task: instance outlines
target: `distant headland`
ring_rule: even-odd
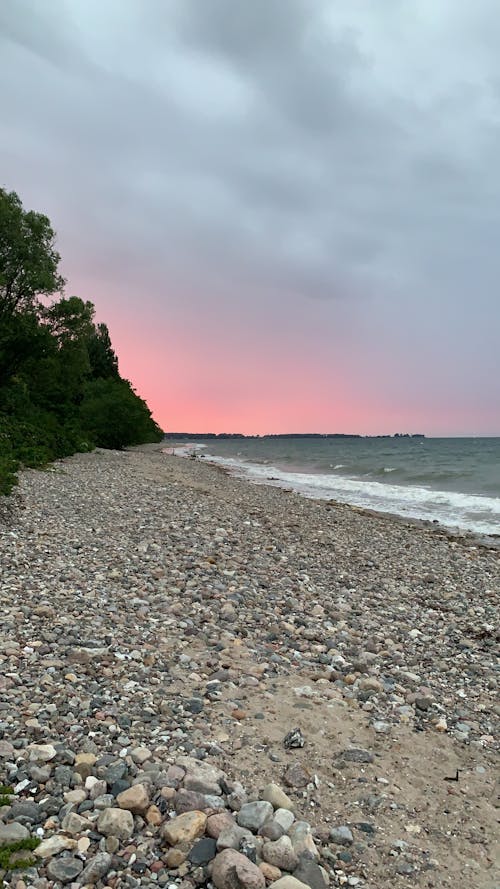
[[[165,439],[180,440],[188,439],[192,440],[235,439],[263,440],[268,439],[290,439],[294,438],[315,439],[425,439],[425,434],[396,433],[392,435],[367,435],[335,433],[291,433],[275,434],[253,435],[246,435],[239,433],[219,433],[165,432]]]

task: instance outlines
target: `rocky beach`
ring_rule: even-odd
[[[500,590],[500,552],[446,532],[240,480],[199,459],[181,459],[154,445],[127,451],[97,451],[60,461],[44,471],[22,472],[18,491],[0,509],[0,878],[14,889],[91,886],[130,889],[141,887],[240,889],[324,889],[331,887],[438,889],[459,886],[498,889],[498,747],[497,614]]]

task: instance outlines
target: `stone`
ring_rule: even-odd
[[[144,815],[148,809],[150,805],[149,789],[147,785],[142,784],[136,784],[118,794],[116,801],[121,809],[125,809],[135,814]]]
[[[309,886],[293,876],[289,875],[286,875],[269,885],[268,889],[310,889]]]
[[[75,840],[62,834],[56,834],[43,840],[40,844],[34,851],[35,856],[43,859],[52,857],[65,850],[70,850],[75,849],[77,844]]]
[[[319,860],[319,852],[313,839],[310,825],[306,822],[302,821],[298,821],[293,824],[289,831],[289,835],[294,849],[299,858],[307,858],[315,860]]]
[[[303,766],[298,762],[296,762],[288,766],[284,774],[284,782],[290,787],[299,789],[304,787],[311,781],[312,776],[308,769]]]
[[[217,839],[223,829],[232,827],[236,824],[233,816],[226,812],[222,812],[220,813],[214,814],[208,817],[206,827],[206,832],[208,836]]]
[[[237,822],[240,827],[246,828],[256,833],[264,823],[272,818],[274,810],[270,802],[264,800],[262,801],[244,803],[237,815]]]
[[[133,761],[137,764],[142,765],[148,760],[152,758],[152,752],[148,748],[144,747],[137,747],[131,751],[131,757]]]
[[[295,817],[291,811],[287,809],[279,808],[274,812],[273,821],[283,829],[283,832],[287,833],[291,827],[295,820]]]
[[[266,862],[260,862],[258,866],[265,878],[267,883],[270,883],[277,880],[281,877],[281,871],[277,868],[271,865]]]
[[[101,811],[97,823],[97,828],[99,832],[106,836],[113,836],[125,841],[131,837],[134,829],[134,821],[132,813],[130,811],[114,807],[110,807]]]
[[[80,874],[78,882],[85,886],[95,884],[105,876],[111,868],[112,862],[112,858],[110,854],[106,852],[99,852],[87,863],[84,869]]]
[[[190,863],[196,866],[204,866],[214,859],[217,853],[216,839],[205,837],[197,841],[191,849],[188,855],[188,859]]]
[[[64,794],[64,801],[68,803],[76,805],[80,805],[83,801],[87,799],[87,793],[83,788],[78,788],[73,790],[69,791]]]
[[[280,809],[293,810],[293,803],[284,791],[275,783],[270,783],[265,786],[260,797],[264,800],[270,802],[274,809]]]
[[[89,820],[75,812],[69,812],[62,821],[61,826],[63,830],[73,836],[80,834],[91,828],[91,823]]]
[[[30,835],[29,830],[24,826],[16,822],[5,824],[0,824],[0,847],[21,841],[27,839]]]
[[[30,799],[22,799],[13,802],[11,807],[10,818],[13,820],[18,820],[22,823],[27,822],[34,824],[40,823],[43,817],[43,812],[39,804]]]
[[[266,883],[265,878],[261,870],[240,853],[232,849],[226,849],[218,854],[214,860],[212,871],[212,881],[216,889],[265,889]]]
[[[328,877],[324,869],[315,862],[308,859],[301,859],[297,867],[293,873],[294,878],[306,884],[311,889],[328,889],[329,883]]]
[[[54,759],[58,753],[52,744],[30,744],[27,748],[30,761],[39,762],[48,762]]]
[[[198,810],[201,811],[207,808],[207,800],[205,795],[201,793],[192,791],[187,791],[182,789],[174,793],[173,798],[173,806],[176,814],[182,814],[186,812]]]
[[[74,858],[56,858],[49,861],[47,868],[47,873],[50,879],[64,884],[70,882],[74,882],[81,873],[83,869],[83,863],[80,859]]]
[[[157,806],[153,804],[148,809],[145,814],[145,819],[147,823],[153,826],[159,826],[163,821],[163,817],[160,811]]]
[[[285,835],[276,841],[265,843],[262,850],[262,857],[268,863],[283,870],[291,872],[294,871],[298,864],[298,857],[293,847],[291,839]]]
[[[186,790],[190,790],[204,794],[212,794],[220,796],[222,792],[220,781],[224,779],[224,773],[219,769],[214,766],[194,759],[190,757],[181,757],[178,761],[178,765],[185,769],[186,773],[183,784]]]
[[[332,842],[338,845],[351,845],[354,841],[352,833],[348,826],[344,825],[339,826],[331,828],[329,836]]]
[[[15,754],[15,750],[12,744],[5,740],[0,740],[0,758],[10,760],[14,758]]]
[[[186,854],[180,849],[173,847],[168,850],[165,856],[165,862],[169,868],[177,868],[186,861]]]
[[[284,737],[283,742],[285,749],[298,749],[304,747],[305,741],[303,734],[299,728],[294,728]]]
[[[207,815],[200,811],[192,811],[180,815],[174,818],[170,821],[164,824],[161,830],[161,836],[169,845],[174,846],[184,843],[189,844],[199,837],[203,835],[207,820]]]
[[[370,751],[359,748],[350,748],[341,752],[337,757],[341,759],[345,762],[362,763],[373,763],[374,757]]]
[[[252,838],[252,834],[250,830],[240,827],[238,824],[234,823],[233,824],[223,828],[220,832],[217,841],[217,850],[232,849],[239,849],[241,842],[248,838]]]

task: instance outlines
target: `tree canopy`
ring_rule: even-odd
[[[116,448],[160,440],[162,433],[144,400],[137,395],[129,381],[121,378],[107,325],[95,322],[95,308],[92,302],[62,295],[65,282],[59,272],[60,257],[55,248],[55,234],[48,218],[40,213],[25,210],[17,194],[0,188],[0,494],[9,492],[16,480],[19,465],[38,466],[81,450],[89,450],[96,446]]]

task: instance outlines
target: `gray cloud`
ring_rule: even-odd
[[[307,0],[206,0],[119,0],[54,0],[49,4],[19,0],[0,4],[0,74],[4,88],[0,99],[4,136],[1,149],[4,183],[48,211],[61,231],[61,249],[78,281],[91,266],[93,280],[111,282],[129,292],[142,285],[157,307],[174,281],[203,312],[208,293],[214,311],[229,293],[240,295],[244,315],[249,300],[275,317],[302,303],[311,335],[328,336],[324,322],[319,332],[312,322],[315,300],[330,302],[330,336],[336,336],[339,302],[351,305],[352,341],[368,335],[356,327],[360,305],[368,318],[374,355],[392,350],[396,367],[404,360],[406,384],[418,390],[418,365],[423,347],[435,371],[452,363],[456,386],[471,382],[496,398],[495,386],[489,378],[497,350],[491,330],[498,329],[499,313],[496,292],[500,263],[495,236],[499,221],[500,176],[497,172],[500,65],[495,51],[500,19],[496,3],[485,0],[461,9],[451,0],[436,5],[426,0],[410,11],[401,4],[311,2]],[[471,326],[481,334],[483,354],[465,364],[457,360]],[[445,336],[441,321],[452,313],[464,319]],[[408,349],[406,325],[412,325],[413,348]],[[390,368],[380,383],[390,384]]]

